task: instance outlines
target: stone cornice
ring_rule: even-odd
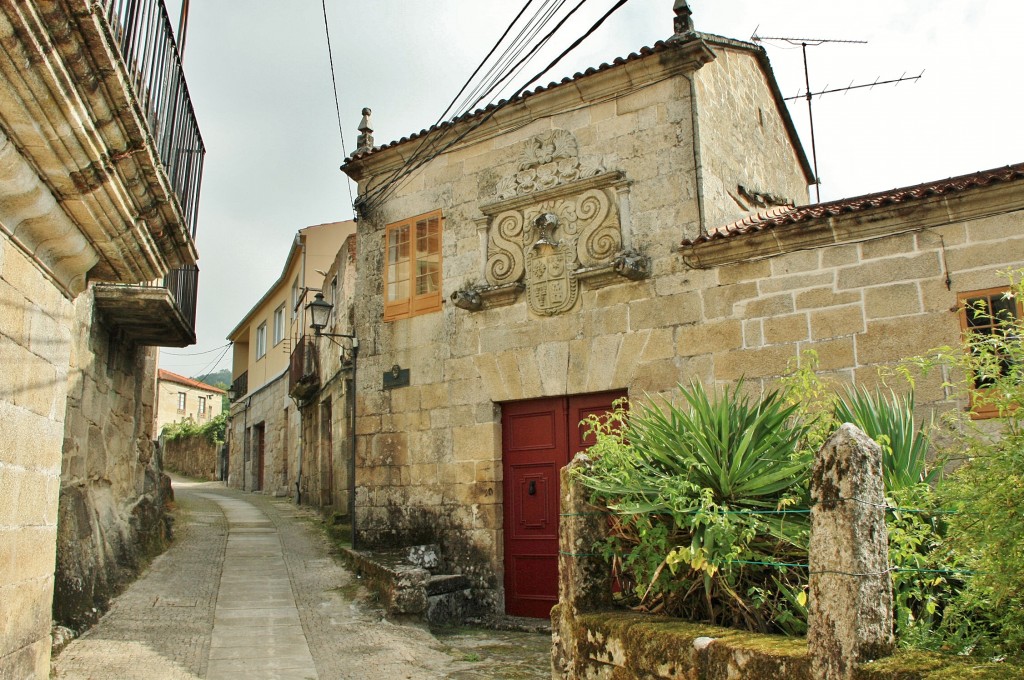
[[[1024,211],[1024,194],[1020,191],[1024,183],[1012,183],[974,189],[956,194],[939,196],[900,204],[883,206],[840,215],[816,218],[795,224],[773,227],[729,238],[685,245],[679,249],[685,263],[692,268],[707,268],[767,258],[801,250],[865,241],[962,222],[967,222],[1017,211]]]

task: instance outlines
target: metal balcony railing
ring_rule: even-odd
[[[164,278],[164,286],[170,293],[177,303],[179,310],[192,329],[196,328],[196,317],[198,290],[198,281],[199,271],[197,266],[188,266],[183,268],[171,270]]]
[[[319,361],[316,346],[311,337],[304,336],[298,339],[290,357],[289,384],[289,394],[300,399],[305,399],[314,394],[319,387]]]
[[[248,374],[246,370],[233,381],[231,388],[233,395],[233,399],[237,400],[248,393]]]
[[[187,229],[195,239],[201,181],[205,150],[189,95],[170,21],[163,0],[101,0],[107,22],[118,45],[162,162],[184,215]]]

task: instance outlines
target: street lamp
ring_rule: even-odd
[[[352,372],[350,387],[350,421],[349,425],[350,439],[350,450],[348,460],[349,492],[348,507],[351,526],[351,544],[354,549],[357,545],[355,509],[355,499],[356,489],[355,482],[356,470],[355,465],[356,435],[355,431],[356,409],[355,387],[356,383],[356,360],[358,355],[359,343],[355,335],[349,334],[323,333],[323,329],[327,326],[334,305],[325,300],[322,292],[317,292],[313,300],[305,306],[310,315],[311,321],[310,327],[316,337],[347,338],[351,340],[352,354],[351,368]]]
[[[353,349],[358,347],[358,340],[354,335],[346,334],[325,333],[323,330],[328,324],[329,318],[334,306],[325,300],[322,292],[317,292],[313,300],[305,306],[310,313],[311,321],[310,327],[314,330],[315,336],[338,337],[349,338],[352,342]]]

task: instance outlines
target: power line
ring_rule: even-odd
[[[160,354],[165,354],[171,356],[189,357],[193,356],[197,356],[214,352],[222,349],[231,345],[230,342],[225,345],[216,347],[216,348],[209,350],[200,352],[188,353],[176,353],[168,352],[162,349]]]
[[[211,372],[213,368],[217,366],[227,353],[228,349],[232,346],[229,343],[224,349],[222,353],[212,362],[206,365],[203,370],[198,373],[198,375],[207,375]]]
[[[451,120],[456,120],[464,112],[472,109],[472,101],[478,103],[486,93],[493,90],[494,84],[480,96],[481,89],[510,56],[521,53],[520,43],[526,43],[533,38],[567,0],[546,0],[540,9],[533,14],[499,58],[490,68],[484,77],[483,82],[475,86],[459,106],[459,114],[453,116]],[[461,95],[462,95],[483,66],[494,53],[534,0],[528,0],[470,76],[453,99],[431,127],[436,127],[444,121]],[[422,157],[425,148],[436,143],[428,136],[424,136],[410,156],[375,189],[362,197],[364,206],[375,199],[375,193],[403,176],[403,172]]]
[[[343,154],[343,158],[347,157],[347,152],[345,146],[343,127],[341,119],[339,98],[337,89],[335,71],[333,61],[333,52],[331,44],[327,12],[326,7],[326,0],[322,0],[322,6],[326,38],[334,99],[336,107],[336,113]],[[345,184],[349,195],[350,205],[354,203],[351,187],[351,183],[348,177],[343,175]]]
[[[521,86],[506,99],[502,101],[481,116],[479,120],[456,137],[426,158],[417,162],[414,166],[407,169],[399,176],[375,189],[373,193],[364,196],[363,206],[370,210],[391,195],[399,188],[399,184],[412,173],[450,148],[492,118],[496,112],[511,102],[558,64],[566,56],[574,50],[591,35],[613,14],[629,0],[619,0],[598,19],[587,31],[564,50],[543,69]],[[567,16],[545,37],[550,37],[566,22]],[[582,0],[574,10],[579,8],[586,0]]]

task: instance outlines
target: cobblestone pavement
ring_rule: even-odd
[[[549,678],[549,636],[533,633],[503,632],[466,628],[433,634],[425,628],[388,622],[356,579],[329,555],[329,547],[314,513],[283,500],[226,489],[220,484],[174,480],[178,507],[175,542],[115,603],[96,626],[66,647],[53,661],[53,677],[68,680],[150,680],[262,678],[408,680],[502,678]]]

